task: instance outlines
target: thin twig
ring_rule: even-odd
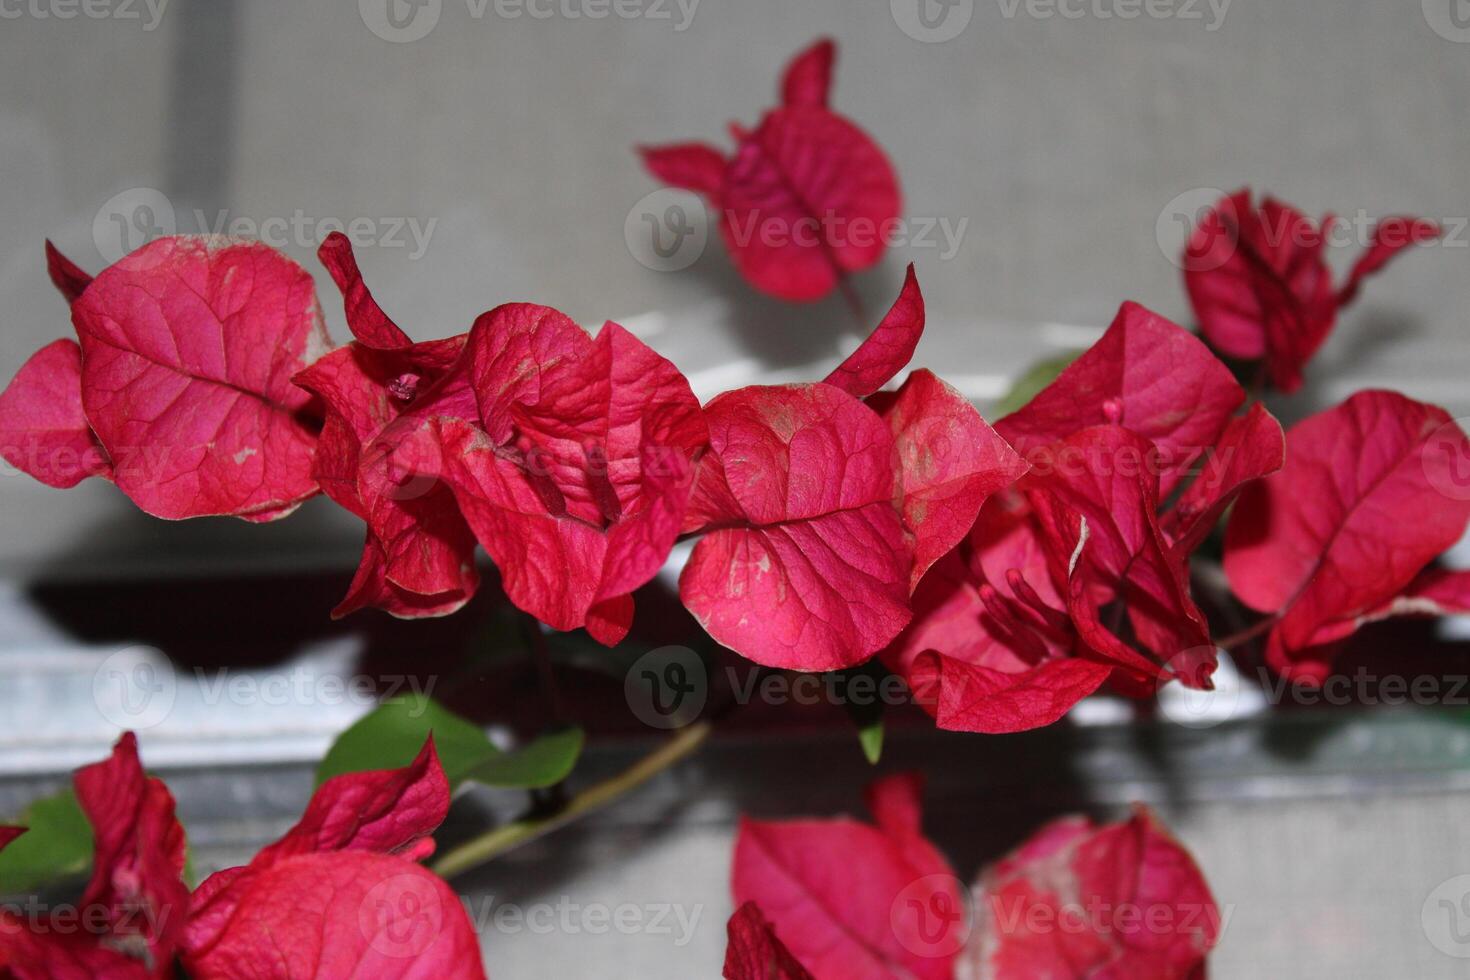
[[[431,871],[444,878],[450,878],[475,868],[511,850],[552,832],[610,803],[644,784],[654,776],[697,752],[707,740],[712,728],[709,722],[699,722],[681,730],[663,745],[624,771],[573,796],[563,808],[554,814],[540,818],[519,820],[491,830],[446,852],[430,865]]]
[[[1277,622],[1277,617],[1272,616],[1264,618],[1248,628],[1235,633],[1216,641],[1216,646],[1227,651],[1234,650],[1250,642],[1268,631]]]

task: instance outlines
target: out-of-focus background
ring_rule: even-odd
[[[1470,309],[1470,7],[1462,0],[1149,0],[369,0],[306,4],[282,0],[0,0],[0,374],[9,377],[38,346],[70,333],[64,304],[46,280],[41,244],[47,236],[90,271],[160,231],[224,231],[264,237],[316,272],[333,335],[346,337],[337,296],[312,255],[326,231],[347,225],[378,299],[418,339],[462,332],[478,312],[517,298],[557,306],[588,326],[617,318],[686,368],[702,395],[759,378],[817,376],[855,343],[854,326],[840,299],[795,308],[753,293],[733,272],[717,240],[683,271],[650,269],[645,233],[669,214],[632,146],[696,138],[727,145],[726,123],[759,119],[789,55],[822,34],[841,44],[834,103],[887,148],[902,179],[910,240],[856,283],[869,310],[882,311],[912,260],[929,301],[930,329],[919,354],[984,406],[1036,357],[1089,342],[1126,298],[1189,322],[1176,259],[1188,218],[1222,192],[1245,185],[1347,220],[1335,261],[1350,262],[1375,218],[1407,213],[1441,220],[1447,240],[1413,252],[1372,283],[1313,366],[1307,391],[1274,407],[1293,418],[1367,386],[1387,386],[1468,413],[1466,311]],[[1215,964],[1217,976],[1452,977],[1467,967],[1425,939],[1423,903],[1439,882],[1470,870],[1458,771],[1469,751],[1456,731],[1384,750],[1380,729],[1345,727],[1314,743],[1336,747],[1328,763],[1294,747],[1285,774],[1260,769],[1246,735],[1203,743],[1195,762],[1229,758],[1228,775],[1200,788],[1185,772],[1164,780],[1119,745],[1092,747],[1099,769],[1041,807],[1003,780],[994,800],[948,773],[947,842],[991,855],[1064,800],[1113,804],[1135,795],[1163,802],[1234,914]],[[128,631],[97,629],[66,584],[112,596],[121,582],[152,615],[191,578],[288,571],[299,576],[350,572],[361,544],[357,523],[321,500],[279,525],[150,522],[100,480],[62,494],[8,470],[0,476],[0,653],[10,668],[0,686],[0,770],[45,781],[54,743],[85,759],[111,734],[103,717],[84,737],[35,713],[49,692],[90,690],[98,644]],[[574,861],[551,846],[476,882],[522,902],[681,903],[705,908],[694,938],[486,933],[492,976],[715,977],[728,905],[725,883],[732,808],[715,805],[582,831]],[[282,711],[253,735],[295,765],[352,716],[349,711],[302,720]],[[338,636],[272,636],[273,656],[298,644],[323,662],[352,653]],[[1294,778],[1355,769],[1366,758],[1370,768],[1425,770],[1411,783]],[[856,804],[852,785],[798,795],[814,811]],[[292,813],[308,788],[299,775],[282,781],[277,808]],[[218,815],[221,842],[252,834]],[[1050,785],[1051,763],[1024,785]],[[44,653],[47,676],[26,678]],[[770,783],[789,794],[800,777]]]

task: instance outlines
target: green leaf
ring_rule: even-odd
[[[858,729],[859,742],[870,765],[877,765],[881,759],[885,730],[883,718],[879,717],[871,723]]]
[[[842,704],[856,727],[861,748],[869,763],[874,766],[879,762],[883,747],[885,705],[881,695],[886,680],[890,675],[879,659],[875,658],[867,663],[842,672],[845,682],[839,689],[848,693]]]
[[[468,779],[491,787],[508,788],[538,789],[556,785],[569,775],[581,753],[585,739],[584,732],[577,727],[546,734],[514,752],[499,754],[475,767],[468,775]]]
[[[0,894],[30,894],[47,883],[85,873],[91,865],[94,846],[92,829],[71,787],[35,802],[14,823],[31,829],[0,852]]]
[[[1080,355],[1083,351],[1071,351],[1066,353],[1047,358],[1033,365],[1014,383],[1008,393],[995,404],[991,413],[992,420],[1001,418],[1022,408],[1047,386]]]
[[[475,767],[500,754],[478,726],[454,714],[430,698],[416,694],[384,703],[351,726],[335,742],[318,768],[317,782],[346,773],[404,767],[412,763],[432,732],[439,757],[452,788],[457,787]]]
[[[458,716],[426,696],[414,695],[384,703],[354,724],[338,738],[318,768],[317,783],[344,773],[403,767],[414,761],[431,732],[452,791],[467,780],[498,788],[543,788],[561,782],[573,769],[586,739],[581,729],[568,729],[547,734],[508,754],[498,749],[478,726]]]

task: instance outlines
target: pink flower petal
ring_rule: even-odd
[[[813,980],[812,976],[791,954],[777,936],[775,930],[763,915],[755,902],[746,902],[740,906],[727,923],[728,941],[723,973],[725,980]]]
[[[811,301],[829,294],[843,276],[871,267],[881,259],[901,207],[897,178],[885,154],[869,136],[846,119],[819,107],[802,105],[775,109],[741,142],[728,169],[721,198],[723,208],[721,232],[734,261],[744,277],[759,290],[786,300]]]
[[[354,977],[406,980],[430,976],[450,980],[481,980],[485,976],[476,936],[459,896],[430,872],[402,858],[359,851],[301,854],[287,858],[240,879],[235,910],[208,944],[190,946],[183,959],[190,975],[211,980],[248,980],[264,976],[325,980]]]
[[[977,884],[976,932],[963,957],[968,975],[996,980],[1029,980],[1036,977],[1076,980],[1185,980],[1203,976],[1205,957],[1219,940],[1223,919],[1203,877],[1188,853],[1145,807],[1137,807],[1130,821],[1096,828],[1086,817],[1066,817],[1043,828],[1013,854],[984,871]]]
[[[895,377],[910,361],[922,334],[925,323],[925,308],[912,263],[907,270],[904,284],[897,300],[875,330],[858,348],[824,379],[825,383],[833,385],[858,398],[863,398],[877,391]]]
[[[1355,620],[1397,597],[1427,565],[1460,538],[1470,517],[1470,494],[1463,493],[1459,469],[1470,455],[1470,443],[1444,410],[1387,391],[1365,391],[1337,407],[1305,419],[1287,433],[1287,462],[1279,473],[1246,488],[1234,510],[1226,535],[1225,568],[1233,590],[1250,608],[1279,617],[1270,646],[1274,666],[1306,679],[1325,676],[1329,651],[1311,650],[1322,642],[1318,631],[1333,623]]]
[[[959,393],[925,369],[912,373],[884,415],[893,434],[901,474],[904,525],[914,536],[914,565],[910,579],[910,591],[916,589],[926,570],[967,536],[987,498],[1019,480],[1028,466]]]
[[[91,283],[93,278],[59,251],[48,239],[45,246],[48,276],[69,304],[73,304]]]
[[[109,457],[88,425],[82,404],[82,351],[74,340],[58,340],[40,350],[26,362],[0,397],[0,452],[6,462],[49,486],[67,489],[92,476],[113,478]]]
[[[899,777],[900,783],[870,791],[869,798],[881,807],[879,828],[845,818],[764,822],[742,819],[735,848],[732,887],[737,905],[753,901],[765,912],[790,954],[816,977],[849,980],[888,980],[896,975],[924,980],[950,980],[955,955],[964,939],[960,887],[946,861],[917,830],[917,800],[903,801],[901,795],[917,793],[917,782]]]
[[[876,413],[837,388],[819,384],[778,387],[749,387],[721,395],[706,407],[712,450],[721,460],[730,498],[739,508],[739,517],[707,534],[697,545],[680,579],[681,598],[713,638],[759,664],[806,670],[826,670],[858,664],[886,645],[909,620],[908,585],[913,558],[893,502],[896,493],[892,436]]]
[[[1215,446],[1200,462],[1200,471],[1163,518],[1162,527],[1174,550],[1182,556],[1190,555],[1214,528],[1229,506],[1246,486],[1281,469],[1285,459],[1285,438],[1280,424],[1259,402],[1244,416],[1232,419]]]
[[[639,151],[645,166],[652,175],[667,184],[706,195],[718,201],[724,183],[727,161],[720,151],[704,143],[687,143],[655,147],[640,147]]]
[[[311,474],[316,427],[303,417],[309,396],[291,383],[292,376],[325,351],[328,343],[309,274],[265,245],[212,238],[173,237],[155,240],[101,273],[74,304],[73,317],[82,347],[82,402],[89,422],[114,463],[116,484],[146,512],[167,519],[212,515],[279,518],[318,490]]]
[[[796,55],[784,72],[781,86],[782,102],[786,105],[805,105],[827,107],[837,46],[831,39],[822,39]]]
[[[1176,325],[1134,303],[1125,303],[1105,335],[1025,407],[996,423],[996,431],[1036,468],[1054,464],[1045,447],[1091,425],[1118,424],[1154,442],[1162,455],[1161,488],[1165,495],[1182,479],[1192,462],[1213,444],[1246,395],[1225,367],[1199,340]]]

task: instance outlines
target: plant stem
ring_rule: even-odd
[[[1242,646],[1266,632],[1275,624],[1277,617],[1271,616],[1263,619],[1248,628],[1218,640],[1216,644],[1219,648],[1229,651]]]
[[[519,820],[493,829],[448,851],[430,865],[431,871],[443,878],[450,878],[475,868],[513,849],[550,833],[610,803],[697,752],[707,740],[713,728],[709,722],[699,722],[681,730],[664,744],[619,774],[591,786],[572,797],[561,810],[544,818]]]

